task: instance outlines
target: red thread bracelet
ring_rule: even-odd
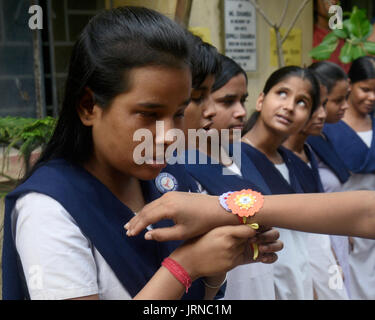
[[[163,266],[168,269],[171,273],[177,280],[183,284],[186,289],[186,294],[192,283],[191,277],[189,275],[185,269],[178,263],[174,260],[168,257],[163,260],[162,265]]]

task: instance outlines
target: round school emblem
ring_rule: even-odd
[[[169,173],[165,172],[161,173],[156,177],[155,182],[157,189],[162,193],[164,193],[177,190],[178,186],[178,185],[177,181],[175,177]]]

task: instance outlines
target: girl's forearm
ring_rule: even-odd
[[[265,197],[263,208],[251,219],[251,222],[256,222],[262,225],[272,226],[309,232],[332,234],[338,234],[370,238],[375,238],[375,191],[353,191],[347,192],[312,194],[274,195]]]
[[[159,269],[140,292],[133,298],[136,300],[176,300],[181,299],[184,293],[185,288],[170,272],[170,271],[163,267],[160,267]]]

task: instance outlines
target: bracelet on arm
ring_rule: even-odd
[[[192,283],[191,277],[189,275],[185,269],[178,263],[174,260],[168,257],[163,260],[162,265],[163,266],[170,271],[170,272],[178,281],[182,283],[185,288],[187,293]]]
[[[223,286],[227,280],[227,275],[226,275],[224,280],[218,285],[214,285],[208,284],[203,278],[202,281],[206,287],[213,289],[217,289]]]
[[[249,189],[242,189],[244,190],[234,192],[230,191],[223,194],[219,197],[219,201],[222,207],[227,211],[237,215],[241,224],[245,224],[249,226],[254,229],[258,229],[259,227],[258,223],[247,224],[247,218],[255,215],[263,207],[264,199],[263,195],[256,191]],[[258,256],[258,244],[252,244],[254,253],[253,258],[255,261]]]

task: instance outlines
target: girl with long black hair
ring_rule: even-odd
[[[123,7],[97,14],[85,27],[73,49],[66,86],[65,98],[54,134],[32,171],[26,176],[24,182],[7,196],[4,231],[3,270],[3,299],[179,299],[187,292],[185,298],[195,299],[212,298],[218,289],[205,286],[202,277],[210,284],[231,268],[247,261],[247,241],[255,232],[246,226],[227,226],[185,243],[175,242],[162,243],[148,242],[142,236],[131,239],[126,237],[122,226],[149,202],[160,197],[163,193],[158,177],[161,170],[174,182],[174,191],[197,191],[194,182],[179,166],[168,166],[158,163],[155,152],[140,165],[134,151],[138,143],[133,137],[138,128],[152,132],[152,143],[147,147],[167,146],[172,143],[156,132],[156,120],[164,121],[165,132],[172,128],[182,129],[184,111],[190,100],[192,76],[190,66],[190,42],[184,29],[166,17],[152,10],[136,7]],[[171,221],[151,226],[154,227],[173,225]]]

